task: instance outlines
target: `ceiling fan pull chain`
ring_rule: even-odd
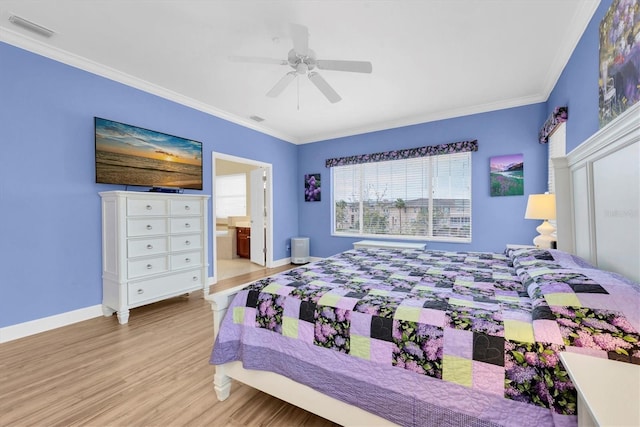
[[[299,83],[300,85],[300,80],[301,79],[297,78],[297,109],[299,112],[300,108],[300,90]]]

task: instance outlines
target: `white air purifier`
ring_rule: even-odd
[[[296,237],[291,239],[291,262],[294,264],[304,264],[310,262],[309,251],[309,237]]]

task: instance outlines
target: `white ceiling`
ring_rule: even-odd
[[[600,0],[319,0],[315,1],[241,0],[55,0],[0,0],[0,40],[167,98],[297,144],[546,101]],[[230,55],[253,56],[285,59],[292,46],[289,23],[303,24],[309,28],[309,45],[320,59],[361,60],[373,63],[372,74],[318,70],[343,99],[332,105],[321,93],[306,77],[296,79],[277,99],[264,96],[290,68],[279,65],[230,62]],[[7,19],[14,14],[55,31],[54,37],[45,38],[13,24]],[[266,119],[259,124],[249,118],[253,114]]]

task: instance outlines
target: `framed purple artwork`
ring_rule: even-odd
[[[313,202],[321,200],[321,173],[315,173],[313,174],[305,174],[304,179],[304,183],[305,193],[304,191],[305,202]]]
[[[600,126],[603,127],[634,104],[640,100],[640,34],[637,30],[640,26],[640,0],[614,0],[600,24],[599,65],[599,118]]]

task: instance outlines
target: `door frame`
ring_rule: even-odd
[[[261,167],[257,167],[249,172],[250,192],[251,207],[249,210],[251,221],[251,236],[249,249],[251,263],[266,267],[266,247],[265,230],[266,202],[265,198],[266,194],[266,168]],[[262,201],[262,205],[255,205],[258,200]]]
[[[215,237],[216,223],[215,181],[216,173],[215,165],[217,159],[235,162],[265,168],[267,181],[265,199],[265,207],[267,211],[265,222],[265,228],[266,268],[273,268],[273,183],[272,164],[250,159],[213,151],[212,158],[211,179],[212,187],[211,194],[212,212],[211,216],[212,244],[213,271],[212,284],[216,284],[218,280],[217,251],[217,242]],[[250,197],[249,193],[246,197]]]

